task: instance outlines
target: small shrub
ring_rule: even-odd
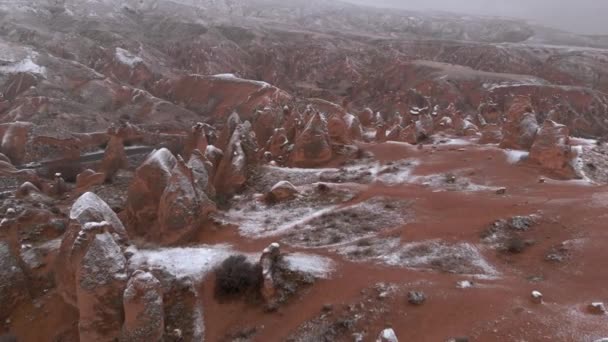
[[[223,261],[221,265],[215,270],[216,279],[215,284],[215,295],[219,298],[232,298],[247,294],[258,293],[262,282],[262,273],[260,265],[249,262],[244,255],[235,255],[230,257]]]

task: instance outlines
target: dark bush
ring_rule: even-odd
[[[244,255],[235,255],[230,257],[223,261],[221,265],[215,270],[216,279],[215,286],[215,295],[219,298],[232,298],[247,294],[253,294],[258,293],[262,282],[262,273],[260,265],[249,262]]]

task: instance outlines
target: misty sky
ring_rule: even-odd
[[[592,34],[608,34],[608,0],[349,0],[354,2],[403,8],[417,10],[442,10],[463,13],[517,17],[527,19],[540,24],[579,33]]]

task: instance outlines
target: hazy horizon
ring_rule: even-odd
[[[608,22],[605,17],[608,13],[608,1],[594,0],[579,0],[575,2],[562,0],[511,0],[507,2],[494,0],[426,0],[422,2],[415,0],[345,0],[351,2],[360,3],[372,6],[391,7],[415,10],[438,10],[476,15],[506,16],[524,19],[542,25],[582,34],[601,34],[608,35]]]

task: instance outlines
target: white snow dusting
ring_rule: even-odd
[[[115,55],[117,60],[121,63],[129,66],[132,67],[136,66],[138,64],[143,63],[143,59],[135,55],[124,49],[117,47],[116,46],[116,51]]]

